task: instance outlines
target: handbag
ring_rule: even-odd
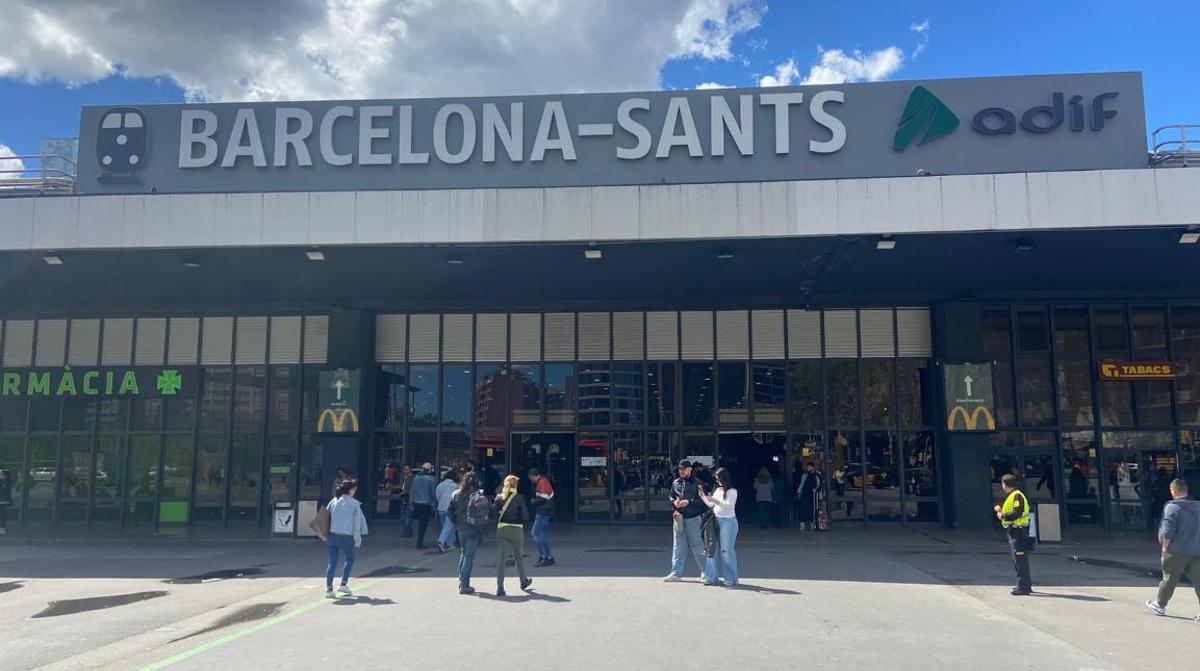
[[[331,523],[331,513],[327,507],[323,507],[318,510],[316,515],[309,524],[309,528],[323,541],[328,541]]]

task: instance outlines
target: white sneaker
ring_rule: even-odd
[[[331,589],[325,592],[325,598],[329,599],[333,599],[337,597],[336,596],[335,592]]]
[[[1153,600],[1149,600],[1145,602],[1146,607],[1159,616],[1165,616],[1165,611],[1164,607],[1157,602]]]
[[[669,583],[674,582],[679,582],[683,580],[679,575],[674,573],[667,574],[667,576],[663,578],[663,582]]]
[[[340,595],[347,596],[352,596],[352,593],[350,589],[347,585],[344,584],[339,587],[338,592]]]

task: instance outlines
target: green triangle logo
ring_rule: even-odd
[[[922,145],[952,132],[959,126],[959,119],[943,102],[923,86],[916,86],[912,91],[905,106],[893,140],[893,148],[897,151],[904,151],[919,134],[921,138],[917,144]]]

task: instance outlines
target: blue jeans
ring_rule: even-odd
[[[537,514],[531,529],[531,534],[537,546],[539,558],[544,559],[549,559],[553,557],[550,542],[549,528],[551,523],[552,517],[548,515]]]
[[[441,530],[436,543],[442,546],[448,546],[455,537],[455,524],[449,519],[447,511],[438,510],[437,513],[439,522],[441,526]]]
[[[716,522],[718,527],[719,541],[717,556],[708,558],[707,563],[706,577],[711,581],[716,582],[717,578],[721,577],[727,585],[737,585],[739,581],[737,567],[736,542],[739,526],[736,518],[725,518],[717,517]]]
[[[412,527],[413,509],[411,504],[407,498],[402,500],[401,509],[402,535],[404,537],[410,537],[412,534]]]
[[[339,553],[345,553],[345,563],[341,580],[341,585],[347,585],[350,577],[355,560],[355,550],[353,537],[349,535],[335,534],[330,534],[327,542],[328,554],[328,563],[326,571],[326,578],[327,590],[333,590],[333,582],[339,558]]]
[[[476,530],[463,529],[459,535],[461,550],[459,564],[459,587],[469,587],[476,552],[482,540],[482,535]]]
[[[673,522],[672,574],[682,577],[685,569],[685,554],[689,545],[696,564],[703,573],[706,567],[701,532],[700,516],[683,519],[683,533],[674,530],[675,526]]]

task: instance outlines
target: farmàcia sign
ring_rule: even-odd
[[[194,396],[197,390],[195,368],[167,368],[145,367],[123,368],[78,368],[67,366],[60,368],[9,369],[0,373],[0,397],[53,397],[58,398],[121,397],[161,397]]]

